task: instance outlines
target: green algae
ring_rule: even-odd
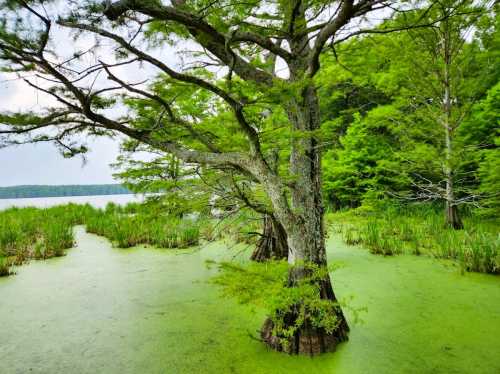
[[[210,244],[200,250],[176,252],[147,248],[124,250],[113,249],[105,239],[87,234],[79,227],[77,234],[78,247],[69,251],[66,257],[33,263],[18,269],[17,276],[0,280],[0,373],[334,373],[499,373],[500,365],[497,355],[500,349],[500,279],[492,275],[462,274],[448,263],[412,256],[385,258],[372,255],[365,250],[344,246],[339,239],[333,238],[328,244],[330,260],[343,265],[333,275],[336,292],[343,299],[354,297],[350,302],[355,307],[367,307],[361,324],[351,324],[350,341],[340,346],[337,352],[314,358],[288,356],[267,350],[261,343],[253,339],[264,317],[260,311],[252,312],[230,300],[219,297],[219,290],[206,282],[214,272],[205,266],[205,260],[232,256],[237,250],[229,251],[223,243]],[[353,316],[347,309],[347,316],[352,322]]]

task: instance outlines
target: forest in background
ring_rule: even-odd
[[[372,35],[346,43],[337,51],[338,61],[332,53],[319,78],[323,120],[323,131],[330,136],[330,144],[326,146],[323,167],[325,196],[332,209],[352,208],[372,204],[381,199],[391,199],[401,204],[431,201],[453,205],[461,209],[480,209],[484,215],[498,216],[500,205],[500,29],[499,18],[492,5],[489,12],[455,19],[438,27],[385,35]]]

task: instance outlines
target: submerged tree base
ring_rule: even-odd
[[[334,351],[339,344],[348,340],[349,327],[340,305],[332,305],[332,310],[324,309],[322,310],[331,316],[335,322],[334,327],[327,329],[317,324],[313,324],[308,317],[300,316],[299,309],[305,309],[311,311],[306,305],[299,305],[283,316],[283,326],[276,328],[275,321],[271,318],[267,318],[262,327],[260,332],[262,341],[269,347],[277,351],[292,354],[296,354],[314,356],[324,353]],[[337,302],[329,277],[320,282],[319,288],[320,292],[320,299],[335,303]],[[294,334],[276,334],[276,330],[283,331],[292,331]],[[300,324],[296,323],[299,319],[303,322]],[[323,320],[328,319],[324,314]]]
[[[322,328],[318,329],[311,326],[305,326],[300,329],[291,337],[287,338],[275,336],[273,333],[274,329],[274,323],[271,318],[267,318],[261,329],[261,338],[267,346],[277,351],[292,354],[297,354],[315,356],[322,353],[331,352],[335,350],[338,344],[348,340],[349,327],[343,318],[342,322],[334,332],[328,333]]]

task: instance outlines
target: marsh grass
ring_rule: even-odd
[[[0,251],[9,259],[8,263],[20,264],[31,258],[41,259],[65,255],[65,250],[73,247],[74,243],[72,228],[75,224],[81,224],[90,207],[70,204],[66,206],[45,209],[27,208],[13,208],[0,212]]]
[[[354,246],[360,244],[362,241],[359,232],[355,227],[351,226],[345,228],[345,230],[341,231],[342,236],[343,240],[347,245]]]
[[[463,270],[496,274],[500,274],[500,237],[498,231],[499,224],[498,220],[488,220],[478,216],[472,211],[464,211],[465,230],[453,230],[445,227],[441,207],[433,205],[421,204],[412,206],[389,206],[384,209],[372,210],[362,208],[330,214],[327,219],[336,232],[340,232],[343,240],[347,245],[361,244],[369,249],[372,253],[382,255],[393,255],[403,253],[419,255],[423,254],[437,258],[455,260]],[[356,232],[360,233],[359,237],[355,236]]]
[[[500,245],[500,238],[497,234],[496,238],[484,232],[479,232],[473,236],[467,233],[466,234],[464,240],[464,249],[459,254],[459,259],[463,270],[490,273],[500,273],[500,253],[499,249]]]
[[[137,213],[130,215],[122,211],[108,209],[103,211],[98,211],[88,217],[86,221],[87,231],[99,235],[107,237],[119,248],[128,248],[140,245],[150,245],[161,248],[185,248],[198,245],[201,237],[200,232],[200,227],[209,223],[202,220],[191,220],[163,215],[156,215]]]
[[[31,208],[12,208],[0,212],[0,275],[10,275],[9,267],[14,264],[19,265],[31,259],[45,259],[65,255],[66,250],[74,246],[73,226],[78,225],[86,225],[87,231],[106,237],[116,246],[122,248],[128,248],[140,245],[150,245],[161,248],[184,248],[198,245],[201,238],[201,229],[210,226],[208,219],[183,219],[166,215],[139,204],[130,204],[126,206],[120,206],[113,204],[108,204],[105,209],[96,209],[88,205],[69,204],[45,209]]]
[[[7,258],[0,255],[0,277],[5,276],[11,275],[10,264]]]

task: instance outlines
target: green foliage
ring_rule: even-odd
[[[331,201],[336,200],[340,206],[346,206],[355,207],[359,205],[367,192],[377,191],[381,193],[388,190],[394,190],[401,191],[408,187],[409,181],[405,174],[401,173],[398,155],[394,151],[394,147],[401,141],[401,135],[398,130],[393,124],[401,119],[401,114],[392,106],[381,106],[374,109],[366,116],[362,117],[358,114],[354,116],[354,120],[350,125],[345,135],[340,138],[341,148],[331,150],[325,155],[324,169],[324,190],[327,196]]]
[[[479,183],[477,190],[478,194],[482,197],[482,214],[494,217],[500,215],[500,83],[496,83],[488,92],[485,98],[476,104],[473,109],[471,118],[465,122],[460,131],[460,136],[469,144],[480,144],[479,149],[475,152],[473,160],[471,160],[471,168],[477,168],[477,174],[476,178]]]
[[[303,325],[307,320],[314,328],[323,328],[328,333],[334,332],[338,324],[336,314],[339,304],[330,300],[320,298],[320,284],[328,275],[328,269],[311,263],[291,266],[285,261],[274,260],[263,263],[251,262],[243,263],[227,262],[217,263],[219,273],[213,278],[213,282],[222,287],[224,295],[234,297],[241,303],[264,309],[274,323],[274,335],[282,338],[284,345]],[[289,285],[290,274],[296,271],[299,271],[307,275],[295,282],[293,286]],[[294,316],[293,324],[287,323],[287,318],[290,314]]]
[[[454,9],[457,15],[435,24],[434,28],[418,28],[407,32],[353,39],[339,48],[335,56],[324,56],[323,61],[324,68],[317,78],[320,89],[323,124],[323,137],[327,143],[323,165],[325,194],[328,202],[334,208],[357,207],[367,200],[390,196],[427,200],[443,198],[444,164],[453,168],[456,201],[482,201],[488,215],[497,215],[499,198],[496,173],[498,156],[497,143],[499,122],[498,103],[498,81],[500,68],[498,54],[499,38],[498,7],[488,12],[467,2],[448,1],[440,4],[427,13],[409,12],[388,22],[379,27],[398,27],[422,16],[429,21],[439,19],[439,13]],[[442,84],[443,61],[441,39],[447,31],[454,48],[450,76],[454,104],[450,118],[453,128],[453,147],[450,159],[446,162],[442,104],[443,93]]]

